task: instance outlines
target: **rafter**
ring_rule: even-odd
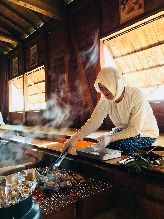
[[[2,17],[2,20],[0,15],[0,25],[4,30],[8,30],[6,31],[13,36],[14,36],[14,38],[18,40],[18,41],[25,38],[26,36],[27,35],[23,32],[19,30],[17,29],[19,28],[15,28],[17,27],[8,23],[10,22],[5,22],[5,21]]]
[[[8,52],[12,50],[12,47],[10,46],[11,44],[8,45],[6,42],[1,42],[0,44],[1,48],[2,48]]]
[[[27,33],[25,34],[29,34],[24,28],[17,23],[13,21],[10,17],[8,17],[5,15],[1,13],[0,12],[0,16],[8,22],[20,29],[21,31]]]
[[[15,4],[29,9],[35,11],[39,13],[47,16],[52,18],[60,20],[61,19],[59,7],[58,9],[57,7],[53,5],[53,7],[47,3],[40,0],[12,0],[8,0],[6,1],[11,2]]]
[[[31,20],[26,17],[28,16],[26,16],[22,13],[15,9],[15,8],[8,4],[3,0],[1,3],[2,4],[11,11],[17,15],[26,22],[30,25],[35,29],[37,29],[37,25],[35,24],[36,23]]]
[[[41,22],[45,23],[45,21],[48,20],[46,19],[50,17],[45,17],[45,16],[35,11],[33,11],[33,13]]]
[[[0,45],[0,53],[5,54],[7,54],[7,51],[2,48],[1,47]]]
[[[0,41],[1,41],[13,44],[18,44],[19,42],[19,41],[15,39],[12,35],[1,32],[0,33]]]

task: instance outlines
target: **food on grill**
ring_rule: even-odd
[[[44,213],[44,215],[51,215],[53,211],[57,212],[64,208],[68,205],[75,202],[81,200],[79,199],[84,199],[91,196],[95,195],[95,194],[103,192],[104,190],[108,191],[111,187],[110,183],[109,183],[105,181],[93,178],[87,177],[82,176],[77,173],[69,171],[66,172],[68,173],[70,178],[69,179],[72,184],[70,187],[66,187],[66,189],[56,190],[52,190],[51,193],[50,193],[45,190],[43,194],[42,193],[42,198],[40,198],[40,192],[38,192],[39,194],[37,198],[38,201],[39,199],[39,204]],[[63,171],[61,172],[65,171],[67,170],[61,170]]]
[[[77,184],[77,182],[82,181],[85,179],[81,176],[77,174],[73,174],[73,172],[67,171],[63,169],[61,170],[56,168],[56,169],[47,172],[45,169],[39,169],[37,170],[37,174],[38,186],[42,187],[44,189],[51,189],[55,191],[55,190],[59,190],[63,188],[67,188]]]
[[[0,176],[0,208],[5,208],[20,202],[31,195],[32,192],[35,188],[37,183],[35,175],[35,169],[30,169],[28,170],[24,170],[20,172],[16,173],[6,176]]]
[[[70,187],[75,185],[79,182],[85,181],[83,177],[77,174],[71,173],[70,171],[55,169],[51,171],[46,171],[45,168],[40,168],[36,169],[30,169],[26,170],[6,176],[0,176],[0,208],[8,207],[17,203],[18,203],[31,195],[35,188],[38,183],[38,187],[40,187],[44,190],[48,190],[50,189],[54,191],[57,191],[61,189]]]

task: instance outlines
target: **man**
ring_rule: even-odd
[[[123,151],[123,153],[128,154],[133,154],[138,148],[146,146],[150,146],[154,143],[158,136],[159,132],[156,120],[151,107],[148,101],[144,96],[141,91],[137,88],[131,87],[126,87],[124,84],[124,79],[122,75],[117,71],[119,70],[109,67],[102,69],[99,73],[96,80],[94,85],[96,90],[101,93],[101,97],[96,106],[90,118],[80,130],[66,142],[64,146],[64,150],[68,148],[70,151],[73,146],[75,142],[87,136],[98,129],[101,125],[103,121],[106,117],[108,115],[116,127],[109,135],[101,136],[98,140],[101,146]]]

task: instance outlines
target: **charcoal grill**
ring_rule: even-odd
[[[16,219],[33,219],[33,218],[37,219],[41,218],[41,211],[43,217],[52,213],[53,215],[60,211],[71,204],[75,205],[74,204],[80,200],[83,200],[95,194],[101,193],[107,191],[111,191],[111,184],[106,182],[101,181],[87,178],[86,181],[80,180],[74,185],[67,184],[67,186],[63,186],[62,189],[57,189],[45,191],[49,193],[44,193],[44,195],[40,198],[39,204],[32,198],[35,198],[33,194],[27,198],[14,205],[4,208],[0,208],[0,218],[5,219],[13,219],[13,217]],[[74,164],[74,160],[76,164],[76,159],[72,159],[72,157],[66,157],[66,159],[62,161],[61,169],[65,169],[66,172],[72,171],[76,174],[79,174],[83,176],[88,175],[88,174],[92,177],[92,174],[90,175],[90,170],[87,174],[82,167],[80,173],[75,167],[79,166]],[[52,154],[47,151],[45,151],[43,159],[40,163],[39,168],[43,169],[50,166],[51,162],[53,165],[57,157],[59,157],[52,153]],[[97,166],[96,168],[96,176],[97,174]],[[88,168],[84,169],[87,170]],[[37,196],[36,199],[37,201]]]
[[[3,219],[22,219],[40,219],[41,217],[41,212],[39,206],[39,205],[36,201],[32,199],[32,196],[29,197],[23,200],[16,204],[6,208],[0,208],[0,218]]]

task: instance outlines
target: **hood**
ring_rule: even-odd
[[[5,124],[3,120],[2,113],[0,111],[0,125],[4,125]]]
[[[102,68],[102,69],[98,74],[97,78],[94,84],[96,91],[101,93],[98,83],[100,83],[106,87],[113,95],[115,97],[110,101],[114,101],[116,100],[120,97],[124,89],[125,85],[124,79],[122,75],[116,68],[110,67],[105,67],[107,68]]]

